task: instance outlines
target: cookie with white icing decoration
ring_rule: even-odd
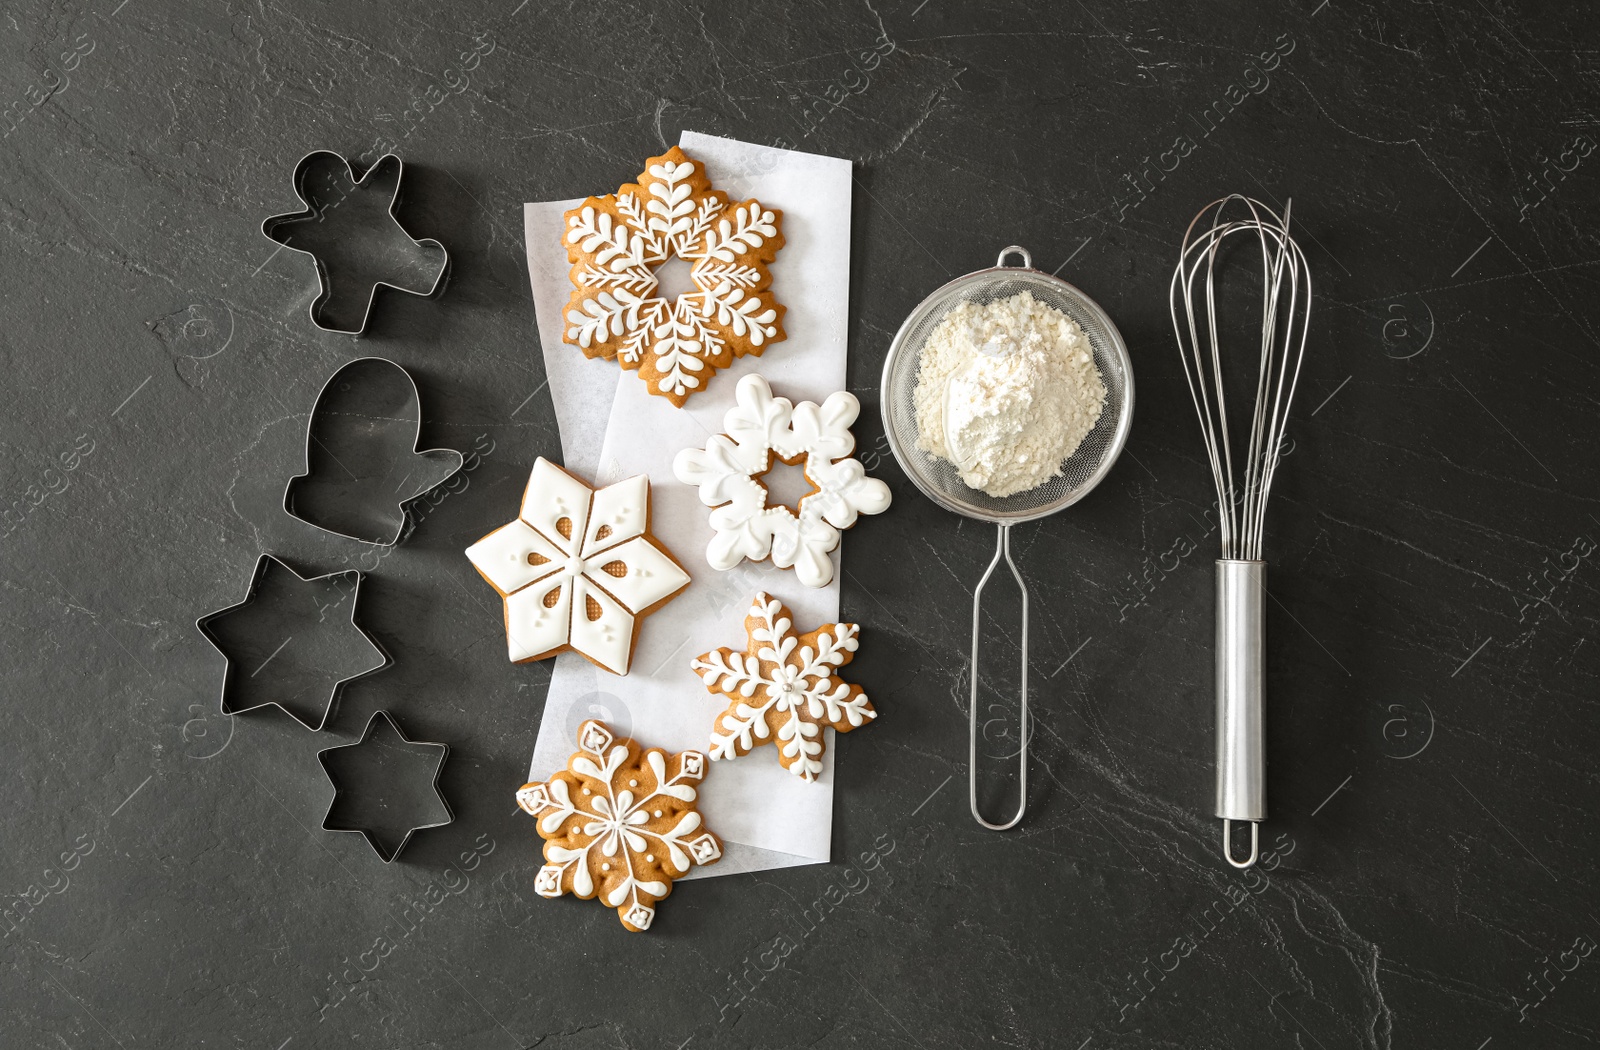
[[[613,674],[627,674],[637,630],[644,617],[666,603],[691,582],[689,576],[649,533],[649,478],[642,474],[596,490],[541,456],[533,468],[518,518],[466,549],[466,556],[503,598],[509,657],[514,662],[535,661],[572,649]]]
[[[713,436],[704,448],[682,450],[674,460],[674,473],[681,482],[697,486],[702,503],[711,508],[710,522],[715,534],[706,551],[710,565],[726,571],[744,560],[758,561],[770,557],[777,568],[794,568],[799,581],[814,588],[828,584],[834,575],[830,553],[840,544],[840,530],[853,526],[859,514],[879,514],[888,508],[892,493],[882,481],[867,477],[864,466],[851,456],[855,442],[850,428],[860,412],[859,401],[849,392],[835,392],[820,405],[774,396],[765,378],[755,373],[741,379],[736,389],[736,404],[725,416],[726,434]],[[774,459],[790,465],[802,464],[811,489],[794,508],[768,505],[768,490],[758,479],[773,466]]]
[[[752,200],[731,203],[726,193],[713,189],[700,164],[675,146],[664,155],[650,158],[637,183],[624,184],[615,194],[586,198],[579,207],[565,213],[565,240],[573,289],[564,312],[564,342],[578,347],[588,358],[616,358],[623,369],[637,370],[652,392],[681,407],[692,393],[703,389],[714,373],[746,354],[760,355],[769,344],[785,339],[782,321],[785,310],[771,295],[769,265],[785,242],[781,230],[782,213]],[[673,257],[689,262],[693,289],[669,299],[661,290],[657,268]]]
[[[554,773],[547,782],[525,784],[516,794],[519,807],[536,818],[546,863],[535,877],[535,893],[551,898],[570,893],[584,900],[600,897],[607,906],[615,908],[625,928],[636,933],[649,929],[655,914],[655,903],[671,894],[673,881],[687,874],[694,865],[712,864],[722,856],[721,840],[704,828],[697,807],[697,786],[706,773],[706,756],[694,750],[671,755],[655,747],[644,751],[632,738],[618,739],[604,723],[590,719],[579,726],[578,749],[564,770]]]
[[[724,648],[698,656],[691,664],[710,692],[727,698],[730,706],[716,720],[709,745],[712,760],[736,758],[767,742],[777,743],[781,766],[809,783],[823,770],[824,726],[846,733],[877,717],[876,711],[860,687],[843,681],[837,672],[851,661],[858,646],[859,625],[847,623],[829,624],[801,636],[794,632],[791,612],[777,600],[758,592],[745,619],[749,646],[743,653]]]

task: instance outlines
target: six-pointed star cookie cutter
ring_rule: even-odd
[[[357,622],[356,615],[363,573],[353,569],[305,578],[277,557],[262,553],[258,559],[245,597],[237,603],[201,616],[196,622],[197,630],[225,657],[226,665],[219,699],[220,711],[226,715],[241,714],[267,707],[276,707],[312,732],[321,731],[326,725],[342,690],[348,683],[386,668],[394,662],[387,651]],[[254,603],[261,585],[270,567],[275,565],[303,583],[314,583],[342,577],[353,577],[354,582],[350,600],[350,623],[372,647],[381,660],[378,664],[334,683],[318,724],[311,723],[277,701],[267,701],[244,708],[231,709],[229,703],[230,692],[235,680],[235,661],[209,628],[212,622]]]
[[[271,216],[262,222],[261,231],[265,237],[284,248],[311,258],[315,266],[320,290],[308,309],[310,320],[321,331],[360,336],[367,328],[379,288],[389,288],[407,294],[430,298],[439,292],[446,280],[450,265],[449,251],[437,240],[432,238],[416,239],[399,221],[396,212],[402,196],[401,189],[404,178],[404,163],[397,154],[387,153],[374,162],[358,179],[349,159],[338,153],[327,150],[315,150],[306,154],[296,165],[292,178],[295,193],[305,207],[302,211]],[[398,230],[417,247],[433,247],[443,254],[443,258],[431,287],[423,293],[384,281],[373,282],[359,325],[354,329],[325,325],[320,318],[320,309],[330,297],[330,282],[325,265],[315,253],[297,248],[273,235],[278,228],[290,223],[318,217],[321,212],[307,195],[305,185],[307,171],[321,158],[331,158],[343,165],[355,190],[365,189],[369,180],[390,160],[396,165],[395,188],[387,213]]]
[[[400,854],[416,832],[444,826],[453,822],[454,814],[447,800],[439,789],[439,780],[450,749],[445,742],[411,740],[405,735],[392,715],[385,710],[378,710],[370,718],[360,738],[351,744],[336,745],[318,752],[318,760],[334,792],[321,826],[324,831],[359,833],[384,864],[392,863]],[[329,823],[340,795],[343,790],[328,763],[327,756],[332,752],[366,744],[381,719],[386,723],[402,743],[419,747],[438,748],[439,752],[430,786],[446,812],[443,820],[410,828],[391,851],[386,852],[382,843],[369,828],[337,826]]]
[[[392,359],[371,356],[352,360],[342,365],[331,374],[319,392],[307,420],[304,471],[291,477],[287,482],[283,502],[284,510],[291,516],[328,534],[376,546],[391,547],[397,544],[405,533],[406,522],[403,510],[407,505],[427,495],[454,477],[465,463],[463,453],[453,449],[421,449],[422,405],[420,390],[410,372]],[[441,453],[455,457],[455,467],[435,484],[396,504],[403,512],[392,537],[386,540],[342,532],[310,520],[294,510],[294,495],[297,482],[310,477],[312,470],[311,459],[315,438],[315,427],[320,407],[340,376],[353,367],[377,362],[391,366],[404,376],[410,385],[413,400],[417,406],[416,431],[411,450],[413,455]]]

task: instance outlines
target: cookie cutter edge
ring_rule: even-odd
[[[295,194],[304,207],[301,211],[270,216],[263,220],[260,228],[264,237],[283,248],[312,259],[317,274],[319,290],[308,309],[309,320],[321,331],[360,337],[369,326],[379,287],[388,288],[409,295],[430,298],[438,294],[447,281],[452,259],[447,248],[435,238],[416,238],[401,224],[395,212],[402,199],[405,165],[400,155],[390,152],[384,154],[366,168],[358,180],[350,159],[332,150],[319,149],[308,152],[296,163],[291,180]],[[319,319],[319,309],[330,296],[330,283],[325,265],[316,253],[295,247],[272,236],[272,231],[288,221],[315,217],[319,212],[304,193],[304,175],[312,159],[324,155],[333,157],[343,164],[354,187],[359,190],[386,160],[393,158],[398,166],[394,191],[387,212],[395,227],[416,246],[434,246],[443,253],[444,258],[432,285],[426,292],[418,292],[384,281],[373,283],[359,326],[353,329],[324,325]]]
[[[334,792],[321,824],[322,831],[360,834],[383,864],[391,864],[397,859],[416,832],[446,826],[455,821],[454,811],[438,785],[450,751],[449,743],[439,741],[412,740],[402,731],[394,716],[384,709],[379,709],[371,715],[360,737],[353,742],[322,749],[317,754],[318,762]],[[380,718],[386,722],[403,743],[441,748],[430,783],[435,795],[443,806],[446,814],[444,820],[410,828],[387,857],[370,829],[353,827],[330,827],[328,823],[340,793],[344,790],[328,766],[325,756],[333,751],[365,744],[371,736]]]
[[[314,402],[306,424],[304,471],[291,476],[287,482],[283,499],[283,509],[290,516],[324,533],[379,547],[395,547],[404,536],[407,520],[406,507],[444,484],[460,472],[465,463],[465,457],[459,450],[445,448],[421,449],[420,444],[422,424],[422,399],[420,390],[409,370],[387,357],[365,356],[341,364],[325,381]],[[387,540],[366,538],[323,526],[295,512],[291,504],[296,481],[311,477],[311,452],[314,441],[313,431],[318,409],[341,372],[356,365],[378,361],[392,366],[408,379],[417,407],[415,435],[412,444],[412,454],[448,453],[456,458],[456,466],[435,484],[411,497],[396,504],[402,513],[392,538]]]
[[[305,578],[285,562],[271,554],[261,553],[258,557],[244,598],[229,606],[204,614],[195,621],[196,629],[224,658],[226,664],[219,699],[219,711],[231,717],[273,706],[310,731],[318,732],[325,728],[346,684],[386,669],[394,663],[390,654],[356,619],[360,588],[365,574],[356,569],[348,569]],[[209,624],[216,619],[254,603],[270,562],[277,565],[305,584],[355,574],[355,586],[351,597],[350,623],[383,660],[378,665],[334,682],[319,722],[313,725],[277,701],[267,701],[250,707],[229,711],[228,697],[234,677],[235,660],[218,642],[209,629]]]

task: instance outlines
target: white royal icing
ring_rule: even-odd
[[[706,358],[717,356],[729,337],[745,338],[758,349],[777,334],[777,313],[766,300],[767,293],[748,291],[763,281],[764,271],[744,258],[778,233],[775,213],[754,202],[735,206],[729,215],[725,201],[713,194],[694,200],[689,180],[696,170],[695,162],[666,162],[650,166],[646,200],[628,192],[615,195],[621,218],[587,205],[568,219],[567,242],[596,257],[573,277],[582,288],[604,288],[600,295],[567,312],[566,340],[583,348],[618,340],[618,357],[632,364],[651,357],[661,375],[660,389],[682,395],[699,387]],[[694,289],[669,301],[661,293],[654,267],[674,256],[690,261]]]
[[[539,657],[568,645],[613,673],[626,674],[629,665],[636,614],[673,594],[687,584],[689,576],[644,534],[648,516],[648,478],[642,474],[596,491],[541,457],[533,468],[519,518],[469,547],[465,554],[504,598],[509,656],[514,662]],[[591,603],[600,613],[591,619]]]
[[[751,700],[719,716],[712,733],[710,751],[712,760],[731,759],[770,739],[766,715],[770,710],[785,716],[776,733],[782,756],[795,760],[786,768],[809,783],[822,771],[822,727],[828,723],[855,728],[877,716],[864,692],[851,697],[849,685],[837,677],[838,668],[858,649],[858,624],[837,624],[834,631],[818,633],[816,649],[800,645],[780,602],[759,592],[747,615],[760,623],[750,634],[757,647],[756,656],[724,649],[709,653],[691,664],[709,688],[725,690]]]
[[[539,819],[540,830],[551,836],[570,820],[589,841],[579,849],[547,843],[546,862],[535,878],[535,891],[546,898],[563,895],[563,877],[572,868],[574,893],[583,898],[596,894],[595,871],[609,875],[613,865],[628,874],[603,897],[610,908],[629,907],[623,918],[641,930],[648,928],[655,914],[650,902],[639,899],[640,891],[656,900],[669,894],[667,882],[639,877],[633,859],[644,855],[646,865],[654,865],[659,854],[673,879],[687,873],[694,864],[708,864],[721,856],[719,843],[709,832],[693,835],[702,826],[698,811],[688,810],[670,830],[660,833],[647,829],[653,800],[666,796],[693,803],[698,795],[693,784],[704,777],[704,755],[691,751],[678,754],[679,771],[668,779],[664,754],[653,749],[644,754],[655,784],[648,792],[642,792],[635,777],[622,784],[618,772],[629,760],[629,747],[615,743],[613,734],[600,722],[588,721],[580,728],[579,743],[584,754],[573,757],[571,771],[604,789],[594,793],[587,791],[575,804],[563,779],[527,785],[516,794],[520,808]]]
[[[833,567],[829,554],[840,544],[840,530],[854,524],[859,514],[879,514],[889,507],[892,495],[885,482],[867,477],[864,466],[851,456],[855,442],[850,427],[859,415],[859,402],[850,392],[835,392],[820,405],[807,401],[794,406],[788,399],[774,396],[764,376],[752,373],[739,381],[735,405],[725,416],[726,435],[714,435],[703,449],[685,449],[676,456],[673,469],[680,482],[698,486],[701,502],[712,509],[710,523],[715,533],[707,549],[708,562],[717,569],[729,569],[743,560],[761,560],[769,556],[778,568],[794,568],[801,583],[818,588],[832,581]],[[785,506],[768,506],[766,489],[755,480],[772,466],[774,456],[788,461],[803,455],[805,473],[818,490],[802,498],[796,512]]]

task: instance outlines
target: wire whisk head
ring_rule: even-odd
[[[1198,416],[1217,491],[1222,559],[1261,560],[1266,501],[1276,469],[1308,335],[1312,289],[1307,259],[1289,232],[1291,201],[1281,215],[1255,199],[1235,194],[1212,202],[1199,212],[1186,232],[1170,291],[1171,315],[1185,374]],[[1229,237],[1254,237],[1259,248],[1262,271],[1261,320],[1255,395],[1248,431],[1248,450],[1236,466],[1223,382],[1224,356],[1247,355],[1244,345],[1224,351],[1218,329],[1217,264]],[[1225,214],[1236,201],[1244,207]]]

